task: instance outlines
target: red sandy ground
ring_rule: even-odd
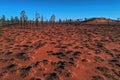
[[[32,29],[8,28],[2,28],[1,31],[2,31],[0,37],[0,80],[120,80],[120,27],[118,26],[87,26],[61,25],[55,25],[54,27],[50,26],[45,26],[45,28]]]

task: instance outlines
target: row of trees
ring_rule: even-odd
[[[35,18],[33,20],[29,20],[27,14],[26,16],[26,12],[24,10],[20,12],[20,17],[17,16],[13,17],[12,15],[10,19],[7,19],[5,15],[2,15],[1,19],[0,17],[0,26],[7,26],[5,25],[9,26],[13,25],[12,26],[18,25],[22,26],[22,27],[31,25],[34,26],[38,27],[39,25],[39,23],[41,23],[43,27],[44,23],[48,23],[52,24],[53,27],[56,21],[55,20],[56,16],[55,15],[51,15],[50,19],[46,21],[45,21],[43,16],[39,16],[41,15],[37,12],[35,14]],[[65,23],[69,24],[73,22],[78,22],[83,21],[83,19],[79,19],[75,20],[70,19],[62,20],[60,19],[56,22],[59,23]],[[85,19],[86,21],[86,18]]]
[[[20,12],[20,17],[16,16],[14,18],[12,15],[10,19],[7,19],[5,15],[2,15],[1,19],[0,17],[0,26],[12,26],[19,25],[23,27],[26,26],[30,26],[30,25],[38,27],[39,25],[39,23],[41,23],[43,27],[44,23],[48,23],[52,24],[53,27],[56,21],[55,20],[56,16],[55,15],[51,15],[50,19],[48,20],[50,21],[45,21],[43,16],[39,16],[41,15],[37,12],[35,14],[35,18],[33,20],[29,20],[27,14],[26,16],[26,12],[24,10]],[[70,19],[62,20],[60,19],[56,22],[58,23],[62,23],[69,24],[73,22],[78,22],[85,21],[83,22],[88,21],[95,18],[88,19],[86,18],[83,19],[79,19],[75,20]],[[118,18],[117,21],[120,22],[120,18]],[[109,25],[109,22],[108,23]]]
[[[53,27],[55,23],[65,23],[69,24],[73,22],[78,22],[83,21],[83,19],[79,19],[75,20],[69,19],[63,20],[59,19],[58,21],[54,20],[56,19],[56,17],[53,13],[53,16],[52,14],[49,20],[44,20],[44,16],[43,15],[39,16],[41,15],[37,12],[35,14],[35,18],[32,20],[28,19],[28,16],[27,16],[25,11],[24,10],[20,12],[20,17],[17,16],[13,17],[12,15],[10,19],[7,19],[5,15],[2,15],[1,19],[0,17],[0,26],[7,26],[5,25],[10,26],[12,26],[19,25],[23,27],[26,26],[30,26],[30,25],[38,27],[40,22],[43,27],[44,23],[48,23],[52,24]]]
[[[7,19],[5,15],[2,15],[1,19],[0,17],[0,25],[2,26],[6,26],[7,25],[8,26],[15,25],[28,26],[30,24],[35,24],[37,28],[38,27],[40,22],[42,25],[46,22],[48,22],[52,24],[56,23],[55,22],[55,15],[53,15],[51,16],[49,21],[44,21],[44,17],[43,16],[39,16],[41,15],[37,12],[36,11],[35,18],[36,19],[30,20],[28,18],[28,16],[27,16],[25,11],[24,10],[20,12],[20,17],[17,16],[13,17],[12,15],[10,19]]]

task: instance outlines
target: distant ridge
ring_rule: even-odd
[[[116,24],[118,22],[115,20],[103,18],[91,18],[89,19],[88,19],[84,21],[83,22],[87,24],[109,24],[107,23],[112,24]]]

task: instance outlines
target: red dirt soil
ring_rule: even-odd
[[[45,28],[31,29],[23,29],[17,28],[19,29],[4,27],[6,28],[1,28],[0,43],[0,80],[120,80],[120,27],[118,26],[87,26],[61,25],[55,25],[54,27],[50,26],[45,26]]]

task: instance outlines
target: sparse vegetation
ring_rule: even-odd
[[[79,25],[83,24],[87,24],[88,25],[89,24],[90,25],[93,23],[89,23],[87,22],[94,21],[96,19],[102,19],[107,21],[107,23],[104,23],[104,25],[120,25],[120,20],[118,17],[117,20],[113,20],[104,18],[84,18],[84,20],[82,19],[78,19],[74,20],[72,19],[68,19],[64,20],[60,19],[57,21],[56,22],[56,17],[53,13],[53,16],[52,14],[48,22],[47,18],[45,21],[44,18],[45,17],[41,16],[40,15],[37,11],[35,14],[35,18],[32,19],[34,20],[29,20],[27,15],[26,14],[25,10],[22,10],[20,13],[20,18],[17,16],[13,17],[15,16],[11,16],[10,20],[9,18],[8,20],[5,15],[2,15],[1,19],[0,17],[0,26],[11,26],[20,25],[22,27],[39,27],[40,22],[42,27],[44,27],[45,24],[51,24],[53,26],[58,23],[61,24],[68,24],[66,25],[73,24],[77,25],[81,24]],[[101,25],[101,22],[100,24],[99,21],[95,21],[95,22],[94,26],[95,24],[100,25]],[[102,22],[102,24],[102,26],[103,24]],[[39,20],[40,18],[40,21]]]
[[[38,28],[39,20],[40,16],[39,13],[36,12],[35,17],[36,28],[37,26]]]
[[[2,34],[2,28],[0,26],[0,37]]]
[[[43,28],[44,26],[44,18],[45,17],[41,16],[41,24]]]
[[[6,24],[6,19],[5,15],[2,15],[1,22],[2,26],[5,26]]]
[[[20,19],[21,27],[23,27],[27,25],[27,22],[28,18],[24,10],[22,11],[21,11],[20,15]]]
[[[53,14],[50,18],[49,22],[52,24],[53,27],[55,23],[55,15]]]

